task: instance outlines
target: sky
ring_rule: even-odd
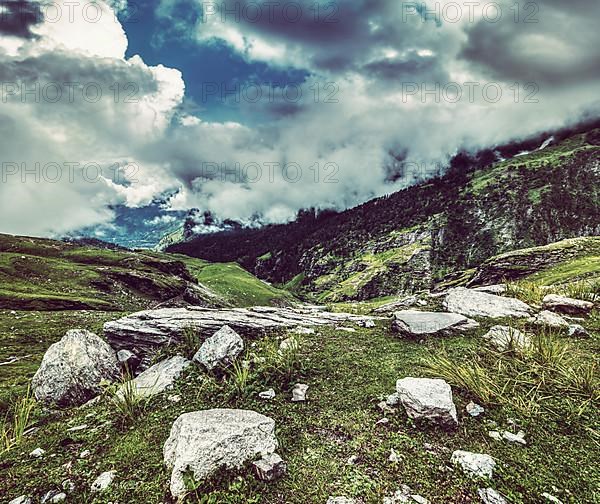
[[[347,208],[438,174],[451,156],[462,149],[475,150],[571,124],[585,115],[598,115],[600,74],[600,2],[589,0],[517,2],[358,0],[339,1],[229,0],[214,2],[191,0],[59,0],[51,2],[0,0],[0,148],[2,163],[0,186],[0,232],[41,236],[58,236],[84,229],[101,229],[104,236],[119,225],[119,208],[139,209],[158,204],[162,211],[143,226],[196,207],[223,219],[259,224],[289,221],[302,208]]]

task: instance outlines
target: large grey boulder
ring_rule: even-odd
[[[459,465],[466,474],[473,477],[483,477],[492,478],[494,469],[496,464],[493,458],[486,454],[475,453],[461,450],[455,450],[451,457],[451,462],[457,465]]]
[[[401,402],[410,418],[417,419],[424,419],[432,421],[445,427],[454,428],[458,425],[457,411],[453,400],[451,388],[445,381],[440,379],[418,378],[406,377],[408,378],[399,379],[396,384],[396,389]]]
[[[496,325],[491,328],[483,337],[483,338],[491,343],[498,351],[505,351],[509,349],[519,350],[521,351],[529,349],[532,345],[531,337],[517,329],[508,326]]]
[[[507,317],[523,318],[530,317],[532,312],[532,308],[523,302],[514,298],[504,297],[461,287],[450,289],[444,301],[444,306],[448,311],[458,313],[470,317],[502,318]]]
[[[202,365],[208,370],[212,370],[219,367],[226,367],[232,364],[239,355],[244,350],[244,343],[241,337],[232,329],[229,326],[225,325],[215,333],[211,337],[204,341],[200,348],[194,356],[193,360]]]
[[[586,315],[593,309],[594,304],[590,302],[571,298],[554,294],[549,294],[544,297],[542,302],[545,309],[571,315]]]
[[[392,326],[394,330],[404,335],[413,337],[446,335],[461,331],[465,331],[479,326],[478,323],[462,315],[454,313],[432,312],[409,310],[395,312]]]
[[[292,308],[266,307],[215,309],[191,306],[186,308],[167,308],[138,312],[114,321],[107,322],[104,326],[104,334],[112,346],[117,350],[126,349],[130,350],[140,357],[146,357],[159,347],[180,342],[186,328],[193,327],[202,338],[208,338],[226,324],[241,336],[253,338],[283,329],[288,330],[298,327],[314,327],[347,323],[361,323],[374,317],[342,313],[324,312],[318,307]]]
[[[170,489],[173,496],[177,497],[185,493],[184,474],[188,471],[192,473],[196,481],[201,481],[219,468],[239,468],[245,463],[275,452],[278,444],[275,434],[275,422],[270,418],[250,410],[228,409],[212,409],[187,413],[178,417],[173,424],[163,450],[164,460],[168,468],[172,470],[170,484]]]
[[[63,407],[83,404],[103,391],[100,385],[101,381],[114,381],[120,376],[119,366],[115,351],[104,341],[92,332],[77,329],[68,331],[62,339],[49,347],[42,360],[40,367],[32,379],[32,388],[35,396],[38,401]]]
[[[145,370],[132,381],[139,395],[143,397],[150,397],[172,388],[174,383],[185,369],[193,363],[182,356],[177,355],[162,361]],[[121,397],[127,384],[122,386],[118,393]]]

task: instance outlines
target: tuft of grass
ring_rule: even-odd
[[[250,364],[247,360],[242,361],[236,360],[230,368],[229,378],[233,385],[234,389],[239,396],[244,397],[249,394],[251,373]]]
[[[200,347],[202,342],[198,330],[193,326],[188,326],[183,329],[182,336],[181,344],[179,345],[179,349],[187,359],[192,359]]]
[[[149,397],[140,393],[132,377],[129,373],[125,373],[122,383],[111,385],[107,388],[110,399],[110,404],[114,411],[120,424],[123,426],[133,424],[141,415],[146,409],[149,401]]]
[[[21,397],[16,400],[12,408],[12,412],[8,412],[0,428],[0,453],[8,452],[13,447],[21,443],[25,432],[31,424],[31,415],[34,409],[36,403],[31,391],[30,387],[28,387],[26,393]]]
[[[518,282],[508,282],[506,285],[506,296],[513,297],[519,299],[528,304],[533,305],[540,305],[544,296],[550,292],[537,283],[530,281],[523,280]]]

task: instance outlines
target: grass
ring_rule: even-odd
[[[132,376],[127,372],[123,377],[121,382],[107,387],[106,392],[109,397],[109,404],[115,414],[116,421],[122,426],[127,426],[132,424],[144,413],[148,406],[149,401],[149,397],[139,393]]]
[[[593,404],[577,412],[586,395],[585,389],[596,385],[592,368],[577,368],[600,351],[600,319],[594,313],[587,327],[594,333],[590,340],[572,340],[568,349],[552,344],[568,342],[554,335],[520,363],[518,355],[494,355],[482,346],[481,334],[489,328],[485,326],[473,333],[443,339],[429,338],[420,343],[397,338],[384,323],[350,333],[322,327],[316,334],[302,335],[293,366],[278,367],[280,337],[274,336],[248,343],[248,374],[237,378],[212,376],[194,367],[170,394],[181,395],[180,403],[172,403],[164,393],[151,399],[145,411],[126,430],[105,402],[86,408],[44,413],[36,419],[37,432],[25,437],[19,450],[11,450],[0,463],[3,473],[0,501],[27,493],[37,498],[69,477],[77,487],[69,497],[74,502],[168,502],[168,473],[162,461],[162,448],[174,420],[184,412],[217,407],[248,408],[274,418],[282,456],[288,465],[288,475],[280,481],[266,484],[256,479],[249,467],[233,472],[224,471],[205,481],[189,497],[188,502],[300,504],[326,502],[329,495],[344,495],[377,504],[405,483],[435,504],[477,502],[476,491],[482,484],[468,479],[448,462],[454,449],[488,453],[500,462],[492,485],[512,502],[539,502],[541,493],[548,491],[565,502],[593,502],[600,475],[596,462],[600,452],[597,428],[600,416]],[[498,383],[497,372],[505,376],[524,365],[533,372],[511,379],[520,397],[532,379],[544,382],[537,395],[541,408],[526,408],[519,403],[490,401],[483,418],[471,418],[463,412],[466,403],[475,397],[469,388],[486,377],[466,377],[464,386],[453,386],[461,425],[455,434],[415,425],[402,411],[388,416],[389,423],[376,425],[383,415],[376,404],[393,390],[398,377],[424,375],[421,360],[443,353],[450,362],[466,366],[475,361],[493,383]],[[490,440],[486,421],[495,421],[498,429],[513,429],[508,419],[526,431],[527,447]],[[117,481],[105,495],[91,495],[89,485],[102,471],[117,469]],[[291,403],[291,389],[297,381],[310,385],[307,403]],[[39,446],[48,452],[44,460],[30,459],[24,454]],[[270,401],[258,399],[258,391],[273,387],[278,395]],[[90,428],[68,434],[70,441],[64,444],[66,427],[87,423]],[[560,392],[545,398],[560,375]],[[392,447],[399,455],[399,461],[391,464],[388,459]],[[77,458],[82,449],[92,450],[87,460]],[[346,463],[352,454],[358,457],[355,464]]]
[[[30,427],[32,418],[32,412],[36,405],[35,400],[32,395],[30,387],[28,387],[26,392],[22,397],[18,398],[7,413],[0,427],[0,454],[7,452],[15,446],[19,445],[23,439],[25,431]]]

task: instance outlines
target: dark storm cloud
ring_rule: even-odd
[[[33,38],[36,36],[31,32],[31,27],[39,23],[44,19],[38,2],[30,2],[26,0],[0,0],[0,34],[9,35],[24,38]]]
[[[420,56],[413,51],[404,58],[398,59],[394,59],[386,58],[371,62],[363,66],[362,69],[365,74],[371,74],[380,79],[393,80],[400,80],[403,82],[418,82],[422,83],[431,82],[447,82],[449,78],[447,74],[440,66],[436,59],[428,56]]]
[[[508,80],[526,80],[550,87],[577,84],[594,79],[600,78],[600,31],[597,26],[600,15],[600,3],[596,0],[578,0],[571,2],[564,2],[557,0],[541,0],[533,4],[536,9],[522,15],[520,21],[516,22],[514,16],[505,14],[499,22],[491,24],[483,19],[466,29],[468,38],[461,53],[460,57],[489,74],[493,79]]]

